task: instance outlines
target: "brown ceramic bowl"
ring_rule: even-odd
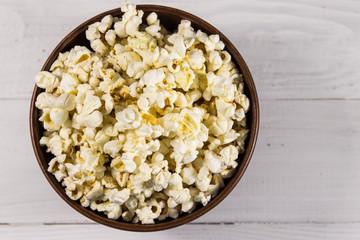
[[[247,115],[248,125],[250,129],[250,133],[246,142],[246,152],[238,157],[239,164],[233,177],[229,179],[225,182],[225,187],[205,206],[199,206],[190,214],[181,214],[178,219],[167,219],[164,221],[159,221],[151,225],[136,224],[119,220],[112,220],[107,218],[104,214],[93,211],[89,208],[82,207],[78,201],[71,200],[66,194],[64,189],[51,173],[47,172],[48,163],[53,156],[45,152],[44,148],[40,146],[39,141],[44,130],[39,120],[39,111],[35,106],[36,97],[42,90],[35,85],[32,97],[30,112],[30,128],[33,147],[38,162],[43,173],[56,192],[72,207],[77,211],[91,219],[102,224],[115,228],[133,231],[154,231],[167,229],[178,226],[191,221],[201,216],[220,203],[230,192],[236,185],[244,174],[254,150],[258,132],[259,124],[259,106],[257,94],[253,80],[249,70],[245,62],[233,45],[220,31],[203,20],[189,13],[169,7],[153,5],[137,5],[137,9],[144,10],[144,18],[152,12],[156,12],[162,25],[166,27],[169,31],[175,30],[182,19],[187,19],[192,22],[192,26],[195,30],[199,29],[208,34],[218,34],[225,45],[226,50],[231,54],[233,59],[243,76],[245,85],[245,94],[250,98],[251,107]],[[50,55],[41,70],[48,70],[57,57],[60,52],[68,51],[76,45],[90,46],[85,36],[85,32],[89,24],[99,21],[105,16],[109,14],[119,17],[123,14],[118,8],[100,14],[90,19],[79,26],[66,36],[57,46]]]

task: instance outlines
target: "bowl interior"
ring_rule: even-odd
[[[233,177],[225,181],[225,187],[219,191],[218,195],[214,198],[204,207],[198,205],[196,209],[190,214],[181,214],[178,219],[167,219],[164,221],[159,221],[152,225],[146,225],[130,223],[120,220],[113,220],[109,219],[102,213],[95,212],[88,208],[83,208],[78,201],[74,201],[68,198],[64,189],[51,173],[47,172],[48,163],[53,157],[51,153],[46,153],[45,148],[40,146],[39,141],[44,130],[39,120],[40,112],[35,106],[36,97],[43,90],[35,86],[32,98],[30,112],[30,127],[32,142],[37,160],[45,176],[54,189],[68,204],[79,212],[93,220],[108,226],[125,230],[138,231],[151,231],[162,230],[174,227],[196,219],[214,207],[227,196],[241,178],[249,162],[255,146],[258,131],[259,121],[259,111],[257,94],[253,80],[246,64],[239,53],[227,38],[222,33],[212,26],[201,19],[189,13],[176,9],[162,6],[152,5],[137,5],[137,9],[144,10],[144,15],[143,19],[152,12],[156,12],[162,25],[171,32],[175,30],[182,19],[187,19],[192,22],[192,26],[195,30],[199,29],[208,34],[219,34],[221,39],[225,44],[225,48],[232,56],[233,60],[242,74],[244,79],[245,87],[245,93],[250,100],[251,106],[247,116],[247,123],[250,130],[250,133],[246,141],[246,150],[244,154],[240,155],[238,159],[239,163],[237,170]],[[85,32],[88,25],[94,22],[99,21],[105,16],[109,14],[117,17],[121,17],[122,13],[119,8],[105,12],[94,17],[83,23],[64,38],[53,51],[43,66],[42,70],[49,70],[51,65],[56,59],[59,53],[67,51],[77,45],[86,46],[90,49],[89,43],[85,36]]]

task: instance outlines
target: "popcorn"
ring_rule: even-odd
[[[211,176],[210,171],[207,167],[206,168],[205,166],[200,169],[195,182],[197,188],[201,191],[205,191],[208,189],[211,179],[209,176]],[[217,161],[218,160],[213,160],[213,162]],[[214,169],[217,170],[216,168]],[[207,165],[209,165],[208,163]],[[214,166],[216,167],[216,165]]]
[[[156,175],[155,180],[154,190],[158,192],[160,192],[162,190],[167,188],[169,179],[170,179],[171,175],[171,173],[167,171],[161,171]]]
[[[53,123],[58,126],[64,124],[66,120],[67,120],[69,116],[68,115],[68,111],[66,109],[58,108],[52,108],[50,112],[50,118]]]
[[[108,202],[110,201],[99,203],[98,205],[97,201],[91,201],[90,208],[95,211],[103,212],[111,219],[117,219],[121,216],[122,212],[122,209],[120,205],[113,203]]]
[[[198,70],[203,68],[206,60],[202,51],[198,49],[194,49],[190,51],[189,50],[188,61],[189,63],[191,68],[194,69]]]
[[[105,39],[110,46],[114,46],[116,42],[116,34],[114,30],[110,30],[108,31],[107,31],[105,35]]]
[[[222,176],[219,174],[214,174],[208,189],[206,193],[213,197],[214,196],[216,196],[219,191],[223,186],[224,188],[224,182]]]
[[[107,115],[110,114],[114,107],[114,100],[109,93],[105,94],[101,97],[101,101],[102,100],[105,102],[104,109],[102,112],[103,115]]]
[[[135,171],[136,167],[136,165],[134,161],[134,157],[135,157],[133,153],[125,152],[125,154],[124,152],[120,158],[120,156],[113,159],[111,163],[111,167],[112,167],[122,172],[122,171],[130,173],[132,173]]]
[[[115,128],[119,131],[121,132],[127,130],[135,129],[139,127],[141,123],[141,116],[137,109],[132,109],[128,107],[122,111],[121,111],[116,114],[116,118],[118,122],[115,124]]]
[[[86,194],[84,191],[84,197],[88,200],[96,200],[102,196],[103,194],[103,186],[101,182],[99,181],[95,181],[92,185],[91,189]]]
[[[177,83],[177,87],[181,88],[185,91],[188,91],[191,86],[193,83],[195,78],[195,74],[194,73],[191,69],[189,64],[185,62],[179,67],[179,71],[178,71],[174,73],[175,81]]]
[[[213,116],[211,116],[208,121],[211,124],[207,124],[209,125],[209,133],[213,134],[215,136],[219,136],[224,134],[232,127],[233,123],[231,120],[221,115],[217,117]]]
[[[58,78],[53,74],[49,72],[43,71],[42,71],[38,73],[35,78],[35,81],[38,87],[42,88],[46,90],[46,92],[51,92],[56,88],[58,87],[60,83]]]
[[[223,63],[219,52],[217,51],[212,51],[208,54],[209,62],[209,63],[207,67],[209,72],[210,71],[213,72],[217,70],[221,67]]]
[[[204,166],[208,168],[212,173],[218,173],[222,170],[221,166],[222,160],[222,158],[217,155],[217,154],[212,151],[207,150],[205,151],[204,152],[205,155],[204,160]],[[199,174],[200,176],[200,173]]]
[[[215,103],[216,101],[216,107],[218,115],[222,115],[227,118],[230,118],[234,116],[235,112],[235,108],[236,108],[235,104],[229,103],[220,98],[216,98]]]
[[[238,157],[239,153],[236,147],[232,145],[230,145],[224,148],[220,151],[220,155],[221,155],[224,162],[225,166],[235,168],[238,164],[236,161],[236,160]]]
[[[119,154],[120,151],[123,146],[122,142],[118,140],[113,140],[106,142],[104,145],[104,153],[108,154],[112,157],[114,157]]]
[[[64,155],[60,155],[54,158],[49,162],[49,166],[47,170],[52,173],[53,173],[56,178],[59,182],[66,177],[67,177],[66,169],[64,163],[64,162],[66,158],[66,154],[62,154]]]
[[[249,99],[243,94],[239,92],[237,92],[237,94],[235,96],[235,102],[239,104],[244,110],[246,113],[249,109],[249,105],[250,105]]]
[[[148,206],[144,206],[144,207],[136,209],[136,212],[137,216],[143,225],[144,224],[154,224],[154,219],[158,217],[158,215],[152,211],[152,207]]]
[[[176,59],[180,59],[185,57],[186,49],[184,42],[184,40],[182,36],[178,34],[173,34],[169,36],[168,41],[173,44],[173,47],[169,47],[167,48],[171,50],[170,51],[176,55],[175,58]]]
[[[222,145],[230,143],[236,140],[236,139],[241,135],[234,130],[232,128],[231,130],[220,136],[219,135],[219,140],[220,140]]]
[[[102,33],[104,34],[111,26],[113,22],[113,18],[112,15],[108,15],[104,17],[101,21],[99,27],[98,25],[98,30]]]
[[[65,187],[65,191],[69,198],[73,200],[77,200],[82,196],[84,191],[84,187],[81,185],[74,183],[74,182],[70,176],[64,179],[63,182],[62,182]]]
[[[77,46],[64,53],[60,53],[48,71],[40,71],[35,78],[36,85],[44,90],[37,97],[35,105],[40,111],[39,119],[43,124],[45,131],[39,143],[55,156],[49,162],[48,169],[63,186],[70,199],[79,201],[81,205],[105,214],[109,218],[144,224],[150,224],[170,218],[178,218],[182,212],[191,213],[198,204],[206,205],[224,186],[224,178],[230,178],[236,171],[239,155],[245,151],[248,133],[246,115],[250,108],[250,101],[244,93],[243,79],[218,35],[211,35],[192,29],[190,20],[182,20],[174,33],[168,33],[161,24],[156,13],[151,13],[143,20],[143,11],[136,9],[135,5],[126,2],[121,6],[122,18],[107,15],[101,21],[90,24],[85,34],[91,48]]]
[[[77,89],[76,91],[77,84],[78,86],[80,82],[78,79],[74,74],[70,73],[64,73],[62,77],[61,82],[58,88],[63,92],[66,93],[76,93]]]
[[[183,178],[183,182],[189,185],[191,185],[196,181],[197,173],[193,166],[190,164],[188,164],[187,167],[184,167],[181,172],[181,177]]]
[[[208,87],[206,90],[207,91],[213,96],[222,97],[228,101],[233,101],[235,93],[236,87],[230,80],[222,75],[218,76],[216,76],[213,72],[209,72],[206,76],[207,77],[207,81]],[[208,97],[204,100],[211,100]]]
[[[104,191],[104,195],[105,195],[108,200],[109,198],[110,203],[115,203],[113,204],[121,205],[129,198],[130,194],[130,190],[128,189],[124,189],[120,191],[116,189],[107,189]]]

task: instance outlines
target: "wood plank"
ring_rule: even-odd
[[[358,80],[360,76],[357,65],[360,59],[360,29],[359,25],[360,17],[360,2],[347,0],[339,1],[319,1],[303,0],[294,2],[289,0],[277,1],[251,1],[241,0],[219,1],[214,0],[204,2],[188,0],[164,1],[157,0],[150,3],[166,5],[186,10],[203,18],[220,29],[236,46],[247,61],[255,79],[259,93],[260,99],[279,99],[290,98],[294,99],[311,98],[360,98],[360,84]],[[40,68],[54,47],[65,35],[82,22],[99,13],[120,6],[120,1],[47,1],[43,0],[31,1],[0,0],[0,21],[12,23],[3,25],[0,35],[0,44],[3,48],[0,60],[2,67],[0,71],[1,76],[7,76],[0,79],[1,88],[0,93],[1,98],[16,98],[29,99],[34,85],[33,77]],[[133,3],[145,3],[139,0]]]
[[[262,100],[261,105],[261,128],[258,142],[254,156],[244,177],[230,195],[217,207],[194,222],[305,222],[309,221],[322,222],[360,222],[360,163],[357,158],[360,154],[360,127],[358,121],[360,117],[360,101],[356,100],[346,101],[342,100],[326,101],[275,101]],[[69,207],[51,188],[42,174],[36,162],[30,142],[28,123],[29,102],[25,100],[2,100],[0,104],[0,132],[3,137],[0,140],[0,149],[3,159],[0,163],[0,223],[77,223],[90,222]]]
[[[38,240],[45,239],[74,239],[78,238],[91,240],[92,239],[125,238],[130,240],[143,239],[153,239],[164,240],[171,239],[175,240],[180,239],[207,239],[211,240],[220,239],[268,240],[269,239],[286,240],[290,239],[295,240],[318,240],[322,239],[331,240],[337,240],[341,239],[352,240],[358,240],[360,237],[360,224],[315,224],[311,223],[305,224],[261,224],[241,223],[243,224],[221,225],[208,225],[188,224],[177,228],[159,232],[147,233],[139,233],[116,230],[98,224],[62,225],[20,225],[0,226],[0,234],[2,238],[11,240],[16,239],[34,239]]]

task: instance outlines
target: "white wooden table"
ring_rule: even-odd
[[[106,239],[115,238],[138,239],[285,239],[360,239],[360,25],[360,1],[340,0],[275,0],[234,0],[220,1],[216,0],[132,1],[136,3],[155,3],[179,8],[192,13],[208,21],[224,33],[236,46],[247,62],[255,80],[260,99],[261,115],[260,134],[255,152],[249,167],[241,181],[228,197],[217,207],[192,223],[174,229],[152,233],[134,233],[112,229],[95,223],[87,219],[68,206],[51,188],[41,172],[35,159],[30,141],[28,121],[30,98],[34,84],[33,78],[57,43],[70,31],[84,21],[101,12],[118,7],[122,1],[48,0],[0,0],[0,77],[0,154],[0,239]]]

